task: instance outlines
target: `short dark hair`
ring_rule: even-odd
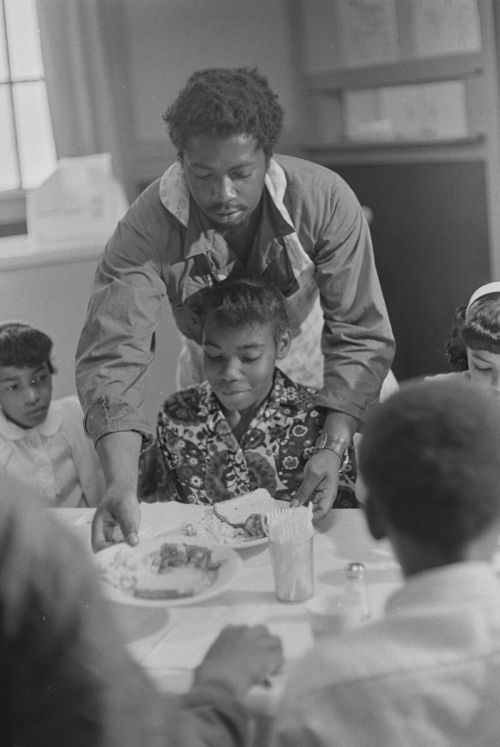
[[[10,366],[19,368],[26,367],[34,368],[47,362],[50,373],[56,372],[50,358],[53,346],[51,338],[43,332],[23,322],[10,321],[0,324],[0,366]]]
[[[468,307],[460,306],[456,311],[451,336],[446,345],[446,356],[451,365],[456,371],[468,370],[467,349],[483,350],[496,354],[500,354],[500,293],[495,292],[480,297]]]
[[[273,337],[276,343],[280,336],[290,325],[285,298],[277,287],[266,285],[255,279],[227,279],[206,289],[203,294],[204,314],[204,322],[209,317],[222,327],[232,329],[247,326],[252,324],[271,325],[273,330]]]
[[[368,491],[368,498],[383,506],[388,520],[399,532],[426,545],[431,545],[452,553],[460,552],[468,542],[483,533],[500,515],[500,405],[486,390],[466,381],[444,381],[409,382],[369,414],[360,447],[360,472]]]
[[[247,134],[254,137],[258,146],[263,149],[266,158],[270,158],[281,132],[283,117],[283,110],[278,100],[278,96],[271,89],[266,78],[255,69],[242,67],[237,69],[211,68],[195,72],[189,79],[163,117],[168,126],[169,135],[181,158],[190,138],[204,134],[211,134],[217,137],[225,138],[235,135]]]

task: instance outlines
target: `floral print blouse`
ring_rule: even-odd
[[[235,437],[208,382],[175,393],[166,400],[158,416],[157,443],[162,474],[157,497],[161,499],[208,505],[229,499],[260,487],[265,488],[278,500],[290,500],[302,481],[304,465],[312,454],[315,442],[323,426],[326,410],[313,404],[317,391],[294,382],[278,369],[275,369],[273,388],[240,440]],[[355,465],[352,451],[351,460],[341,479],[335,507],[354,507],[359,505],[354,495]]]

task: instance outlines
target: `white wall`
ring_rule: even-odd
[[[161,117],[168,103],[172,101],[191,73],[198,69],[215,66],[224,67],[255,66],[268,76],[271,84],[280,95],[281,101],[288,114],[287,128],[293,131],[296,119],[291,76],[288,18],[283,0],[173,0],[164,0],[126,0],[126,13],[129,50],[128,63],[131,74],[131,87],[136,133],[140,139],[152,140],[165,137],[165,127]]]
[[[134,139],[138,154],[136,162],[141,171],[141,154],[150,160],[150,174],[161,173],[166,163],[172,161],[176,155],[168,137],[162,115],[195,70],[210,67],[256,67],[267,76],[285,111],[285,124],[281,141],[287,146],[300,141],[301,104],[294,76],[293,56],[301,52],[292,48],[287,0],[163,0],[125,0],[121,26],[127,40],[121,39],[124,59],[120,81],[115,81],[115,87],[120,83],[126,86],[122,99],[126,98],[125,110],[130,112],[131,122],[124,123],[130,139]]]

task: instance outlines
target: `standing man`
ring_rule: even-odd
[[[163,300],[167,295],[178,327],[186,340],[179,367],[180,387],[201,379],[201,321],[203,310],[201,290],[228,277],[255,277],[280,288],[288,301],[294,341],[281,368],[302,383],[321,387],[317,402],[330,410],[315,452],[306,465],[303,482],[295,497],[298,502],[313,501],[316,519],[325,516],[337,493],[339,467],[368,405],[376,399],[393,357],[394,343],[376,271],[369,230],[357,198],[341,178],[328,169],[300,159],[272,155],[281,131],[283,110],[265,78],[254,69],[207,69],[193,74],[164,117],[179,159],[141,194],[118,225],[100,261],[77,354],[77,384],[85,413],[86,430],[95,442],[104,467],[108,488],[94,519],[93,542],[96,549],[110,542],[117,522],[130,543],[136,544],[140,513],[136,495],[139,452],[151,436],[151,427],[141,413],[144,377],[153,357],[153,343]]]

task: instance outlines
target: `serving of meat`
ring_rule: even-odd
[[[160,548],[160,559],[158,572],[163,573],[174,567],[188,567],[206,570],[215,570],[219,565],[212,562],[211,554],[211,550],[205,547],[197,545],[180,543],[163,543]]]
[[[187,565],[187,558],[186,545],[175,543],[165,543],[160,546],[159,572],[161,572],[168,568],[175,567],[182,567]]]
[[[263,514],[253,513],[248,516],[244,523],[244,529],[247,535],[254,538],[266,537],[263,524]]]

